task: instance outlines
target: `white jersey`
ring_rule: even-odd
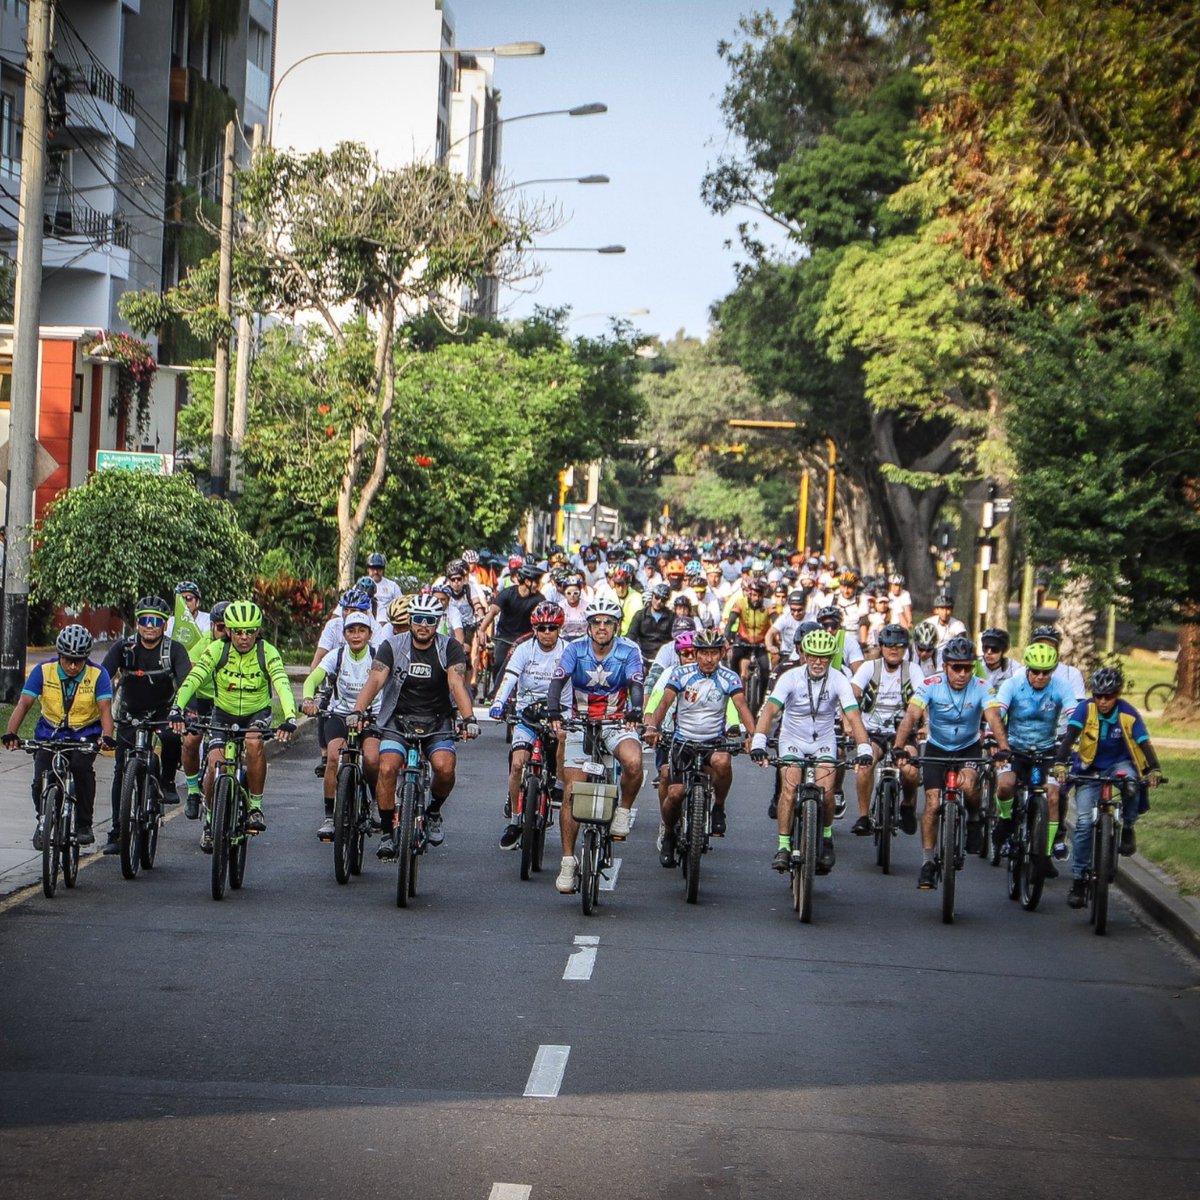
[[[689,588],[689,592],[694,599],[696,615],[704,628],[716,628],[721,626],[721,619],[723,608],[721,597],[715,593],[713,589],[709,588],[702,597]]]
[[[395,580],[384,576],[376,584],[375,598],[376,604],[376,611],[385,615],[388,607],[393,600],[403,595],[403,591],[399,583]]]
[[[911,611],[912,602],[911,595],[905,588],[898,594],[893,594],[889,591],[887,598],[889,606],[889,616],[892,623],[904,624],[906,610]]]
[[[461,594],[456,596],[452,593],[449,600],[448,610],[452,609],[457,611],[459,618],[459,628],[473,628],[479,624],[482,618],[476,615],[475,605],[479,604],[486,609],[486,604],[482,589],[478,583],[472,579],[465,583]]]
[[[345,644],[343,629],[343,615],[339,608],[324,626],[318,641],[319,648],[326,651],[335,650]],[[369,644],[378,648],[391,633],[390,625],[385,626],[372,616],[372,628]]]
[[[1064,682],[1073,692],[1077,701],[1087,700],[1090,694],[1079,668],[1060,662],[1056,665],[1052,679]],[[1060,714],[1057,733],[1060,737],[1065,732],[1071,713],[1067,712],[1065,705]]]
[[[868,616],[867,646],[878,647],[878,634],[889,622],[890,614],[873,611]]]
[[[862,621],[868,616],[868,606],[857,596],[848,599],[839,593],[832,602],[840,611],[842,615],[842,628],[848,633],[857,635]]]
[[[513,650],[505,667],[504,675],[493,704],[504,705],[515,688],[517,695],[517,710],[519,714],[528,704],[547,698],[551,680],[566,647],[564,639],[560,636],[551,650],[543,650],[535,635],[520,643]],[[571,691],[569,683],[565,691]]]
[[[855,673],[852,681],[859,693],[866,692],[875,677],[875,672],[879,667],[879,678],[873,701],[869,710],[864,702],[860,700],[860,708],[868,731],[876,733],[889,733],[895,730],[897,717],[902,717],[907,708],[908,701],[905,697],[906,690],[910,699],[915,683],[921,680],[904,660],[896,669],[889,669],[881,659],[861,664]]]
[[[581,595],[580,603],[573,607],[566,602],[565,597],[559,596],[558,602],[563,612],[564,618],[564,623],[561,629],[561,637],[566,640],[575,640],[586,635],[587,629],[586,611],[588,600]]]
[[[332,684],[333,688],[327,711],[340,716],[353,712],[357,698],[368,678],[374,658],[370,648],[365,649],[360,658],[356,659],[347,645],[327,652],[317,666],[326,673],[326,683]],[[372,716],[378,716],[381,695],[377,695],[368,710]],[[337,660],[340,654],[341,660],[340,666]]]
[[[951,638],[958,636],[966,636],[967,632],[965,624],[957,618],[951,617],[944,626],[936,619],[932,622],[937,632],[937,648],[939,652]]]
[[[808,753],[836,756],[836,719],[840,712],[859,708],[850,680],[840,673],[831,669],[819,680],[810,678],[807,665],[789,670],[779,678],[768,698],[783,709],[779,738],[780,756]]]
[[[981,676],[988,684],[994,695],[998,690],[1003,682],[1017,673],[1019,669],[1018,665],[1010,658],[1006,657],[1002,666],[989,670],[984,662],[980,659]]]
[[[437,632],[445,636],[454,638],[458,640],[456,635],[463,633],[464,627],[460,608],[451,601],[444,610],[442,618],[437,627]]]
[[[782,658],[792,658],[796,652],[795,643],[796,632],[804,620],[795,618],[789,608],[779,616],[770,627],[779,634],[781,641],[780,653]]]
[[[708,676],[694,663],[675,666],[666,685],[677,692],[677,700],[673,707],[675,723],[675,738],[679,740],[708,741],[721,737],[725,731],[727,708],[730,697],[744,690],[739,676],[725,666],[719,666]]]
[[[822,608],[827,606],[828,600],[827,594],[819,588],[815,587],[806,593],[805,610],[805,619],[815,619],[816,615]]]

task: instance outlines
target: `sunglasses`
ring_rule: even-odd
[[[80,665],[86,663],[86,657],[74,656],[68,656],[59,654],[59,658],[60,662],[65,665]]]
[[[542,633],[555,632],[558,630],[559,626],[555,624],[541,624],[539,625],[534,625],[533,629],[535,633]]]
[[[436,626],[439,622],[439,618],[428,615],[412,615],[409,619],[411,625],[416,626],[426,626],[431,627]]]
[[[452,582],[457,581],[461,581],[466,577],[461,574],[455,574],[447,576],[448,581]]]
[[[1027,668],[1027,673],[1031,676],[1047,677],[1053,675],[1053,669],[1043,669]]]
[[[684,650],[678,651],[678,657],[682,660],[687,660],[696,657],[697,651],[693,650]]]
[[[159,615],[142,614],[137,617],[137,625],[152,628],[160,628],[166,625],[166,618]]]
[[[594,626],[602,626],[615,628],[617,623],[615,620],[606,617],[590,618],[588,624]]]
[[[974,668],[974,663],[947,663],[945,666],[947,671],[958,673],[961,672],[971,672]]]

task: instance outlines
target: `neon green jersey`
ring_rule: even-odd
[[[234,716],[247,716],[270,706],[272,687],[279,700],[285,719],[295,719],[297,712],[289,678],[278,650],[270,643],[260,640],[245,653],[240,653],[231,643],[215,642],[205,650],[180,687],[176,700],[178,707],[183,708],[205,683],[212,682],[215,706]]]

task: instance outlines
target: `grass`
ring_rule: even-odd
[[[1176,880],[1184,894],[1200,894],[1200,756],[1187,752],[1162,752],[1159,757],[1168,782],[1151,793],[1151,809],[1137,821],[1138,850]]]

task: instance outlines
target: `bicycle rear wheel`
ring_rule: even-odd
[[[139,762],[132,758],[126,764],[121,783],[119,815],[119,850],[121,873],[126,880],[137,877],[141,859],[140,840],[140,815],[141,807]]]
[[[397,889],[396,902],[398,907],[404,908],[408,906],[410,881],[410,877],[415,859],[413,852],[415,840],[414,820],[415,806],[415,783],[409,778],[403,785],[399,816],[399,823],[395,831],[397,860]]]
[[[959,832],[960,815],[957,803],[950,801],[943,795],[940,808],[942,832],[941,860],[942,876],[942,918],[944,923],[953,924],[955,917],[956,869],[955,865]]]
[[[985,860],[991,857],[996,824],[999,818],[999,811],[995,793],[995,776],[990,768],[983,772],[981,780],[981,798],[980,811],[984,822],[983,842],[977,856]]]
[[[579,859],[581,901],[584,915],[591,915],[597,899],[599,870],[599,833],[594,825],[587,824],[582,833],[582,843]]]
[[[214,900],[222,900],[225,894],[229,863],[233,812],[233,782],[227,774],[219,774],[215,782],[213,792],[211,833],[213,845],[211,860],[211,895]]]
[[[45,787],[42,796],[42,880],[44,895],[52,899],[56,893],[61,857],[60,843],[62,814],[62,792],[57,784],[52,783]]]
[[[335,878],[338,884],[345,885],[353,872],[354,844],[358,821],[357,781],[355,768],[348,764],[340,768],[337,778],[333,817],[334,827],[334,864]]]
[[[1006,889],[1009,900],[1017,901],[1021,894],[1021,879],[1023,871],[1023,860],[1027,849],[1025,803],[1023,799],[1020,804],[1014,803],[1011,833],[1008,840],[1008,851],[1006,861]]]
[[[893,840],[894,822],[898,800],[898,790],[895,780],[884,780],[880,790],[875,835],[877,843],[877,863],[885,875],[890,874],[890,858]]]
[[[1174,685],[1166,682],[1153,685],[1146,690],[1142,709],[1143,715],[1159,715],[1167,706],[1174,696],[1175,690]]]
[[[541,781],[538,776],[531,771],[525,775],[521,796],[520,879],[528,880],[532,871],[537,850]]]
[[[60,821],[60,828],[62,844],[61,851],[61,861],[64,885],[69,889],[75,886],[78,875],[80,849],[77,837],[77,810],[71,796],[67,796],[64,801],[63,812]]]
[[[1104,935],[1107,925],[1108,901],[1110,881],[1109,864],[1114,852],[1114,827],[1111,813],[1100,813],[1093,838],[1094,856],[1092,885],[1090,896],[1092,902],[1090,916],[1097,935]]]
[[[709,793],[705,781],[697,781],[691,788],[687,799],[688,813],[688,833],[686,851],[686,901],[694,905],[698,899],[701,859],[704,852],[709,806]]]
[[[240,889],[243,883],[250,836],[245,829],[245,821],[247,802],[247,792],[240,786],[234,790],[230,834],[229,867],[229,882],[232,889]]]
[[[811,923],[813,914],[813,894],[820,840],[819,804],[815,797],[805,797],[798,805],[799,821],[799,834],[802,857],[799,866],[793,865],[794,906],[802,923]],[[797,846],[795,831],[793,835],[793,847]],[[792,827],[796,830],[796,821]]]
[[[1044,793],[1035,793],[1031,798],[1026,820],[1027,835],[1023,839],[1025,846],[1021,876],[1021,904],[1026,911],[1034,911],[1039,903],[1044,885],[1048,830],[1047,800]]]
[[[360,774],[358,778],[357,801],[354,820],[354,832],[352,840],[352,851],[350,863],[350,873],[357,876],[361,874],[364,862],[365,846],[370,826],[371,797],[364,778]]]

